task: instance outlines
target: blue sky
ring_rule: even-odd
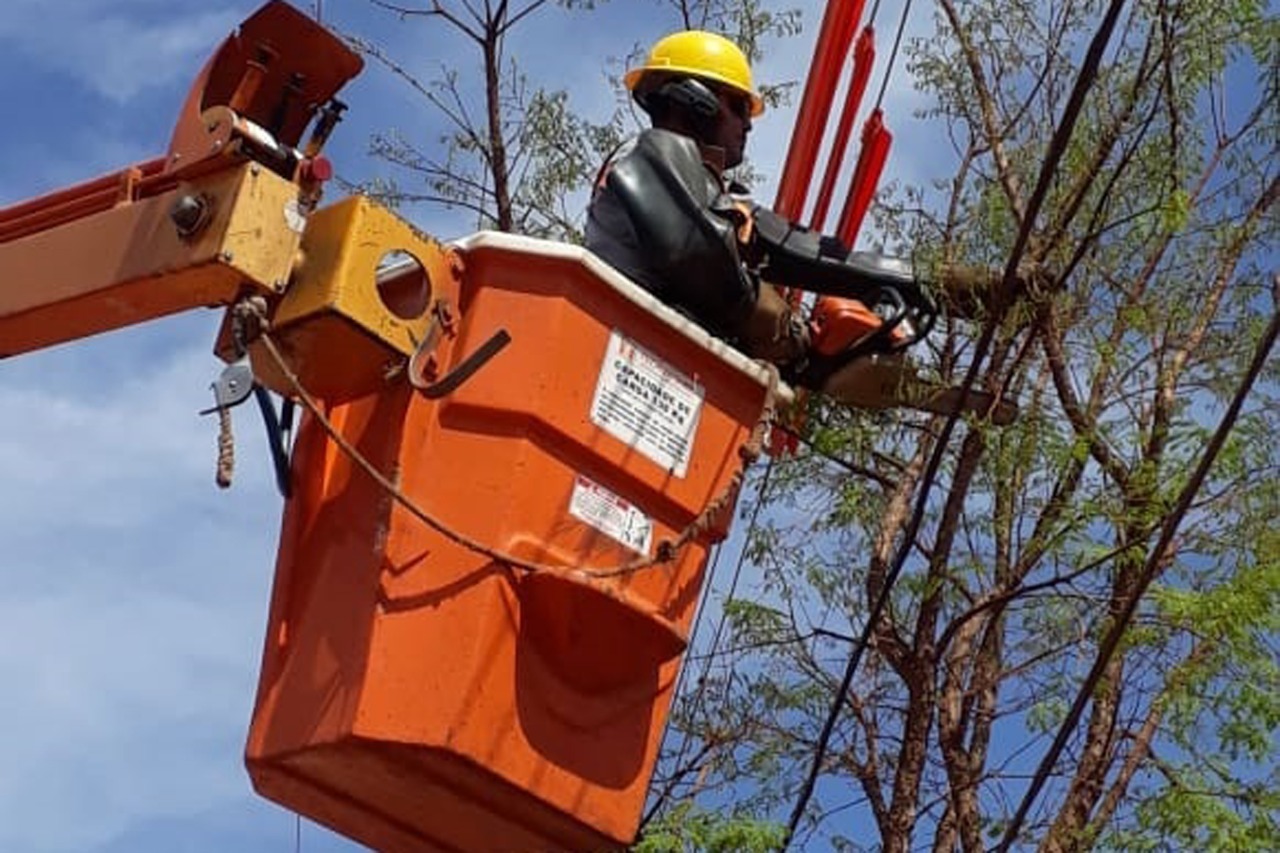
[[[280,512],[257,417],[249,406],[236,411],[237,475],[228,493],[214,487],[215,422],[197,415],[221,366],[210,353],[219,313],[197,312],[0,362],[0,683],[0,850],[21,853],[157,851],[278,851],[294,849],[294,816],[254,796],[240,760],[254,691]],[[5,0],[0,6],[0,101],[7,119],[0,141],[0,207],[161,154],[185,90],[214,46],[258,4],[241,0]],[[569,87],[574,108],[603,115],[614,97],[605,84],[604,63],[675,28],[670,5],[656,0],[614,0],[572,22],[572,50],[564,49],[569,23],[552,7],[523,25],[511,49],[535,80]],[[379,175],[382,168],[363,153],[370,133],[392,129],[429,139],[431,120],[401,83],[372,65],[344,94],[352,108],[329,146],[340,174],[352,181]],[[422,25],[401,25],[361,0],[325,0],[324,18],[345,30],[381,41],[396,56],[428,74],[436,61],[454,59],[461,45]],[[913,178],[930,147],[910,145],[913,96],[901,68],[885,105],[898,141],[886,177]],[[774,49],[756,73],[761,80],[803,79],[823,4],[806,0],[803,35]],[[791,126],[792,110],[777,110],[759,121],[750,154],[765,177],[760,196],[770,200]],[[469,223],[444,211],[405,211],[425,229],[444,239],[462,235]],[[303,824],[303,851],[357,849],[314,825]],[[901,7],[885,3],[879,30],[889,33]]]

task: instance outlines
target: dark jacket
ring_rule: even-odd
[[[602,170],[588,212],[585,243],[591,251],[664,302],[685,312],[714,334],[732,341],[738,337],[754,306],[760,282],[744,267],[739,256],[737,230],[746,219],[716,172],[705,163],[695,140],[670,131],[650,128],[618,150]]]

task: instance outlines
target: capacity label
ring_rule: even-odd
[[[653,523],[647,515],[624,499],[602,486],[579,474],[575,476],[575,480],[569,507],[570,514],[628,548],[643,555],[648,555],[652,543]]]
[[[590,417],[594,423],[678,477],[685,477],[705,393],[702,387],[614,330],[610,337],[592,403]]]

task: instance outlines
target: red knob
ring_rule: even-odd
[[[334,171],[331,161],[323,155],[319,155],[304,161],[301,166],[300,175],[306,181],[324,183],[333,177]]]

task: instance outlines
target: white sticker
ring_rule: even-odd
[[[590,417],[593,422],[678,477],[686,474],[705,393],[703,388],[656,357],[625,338],[615,330],[610,337],[592,403]]]
[[[651,547],[653,531],[653,521],[639,509],[611,491],[581,475],[576,475],[569,507],[570,514],[630,549],[647,556]]]
[[[285,202],[284,211],[284,216],[287,226],[296,233],[302,234],[306,224],[306,216],[302,211],[299,202],[295,199],[291,199]]]

